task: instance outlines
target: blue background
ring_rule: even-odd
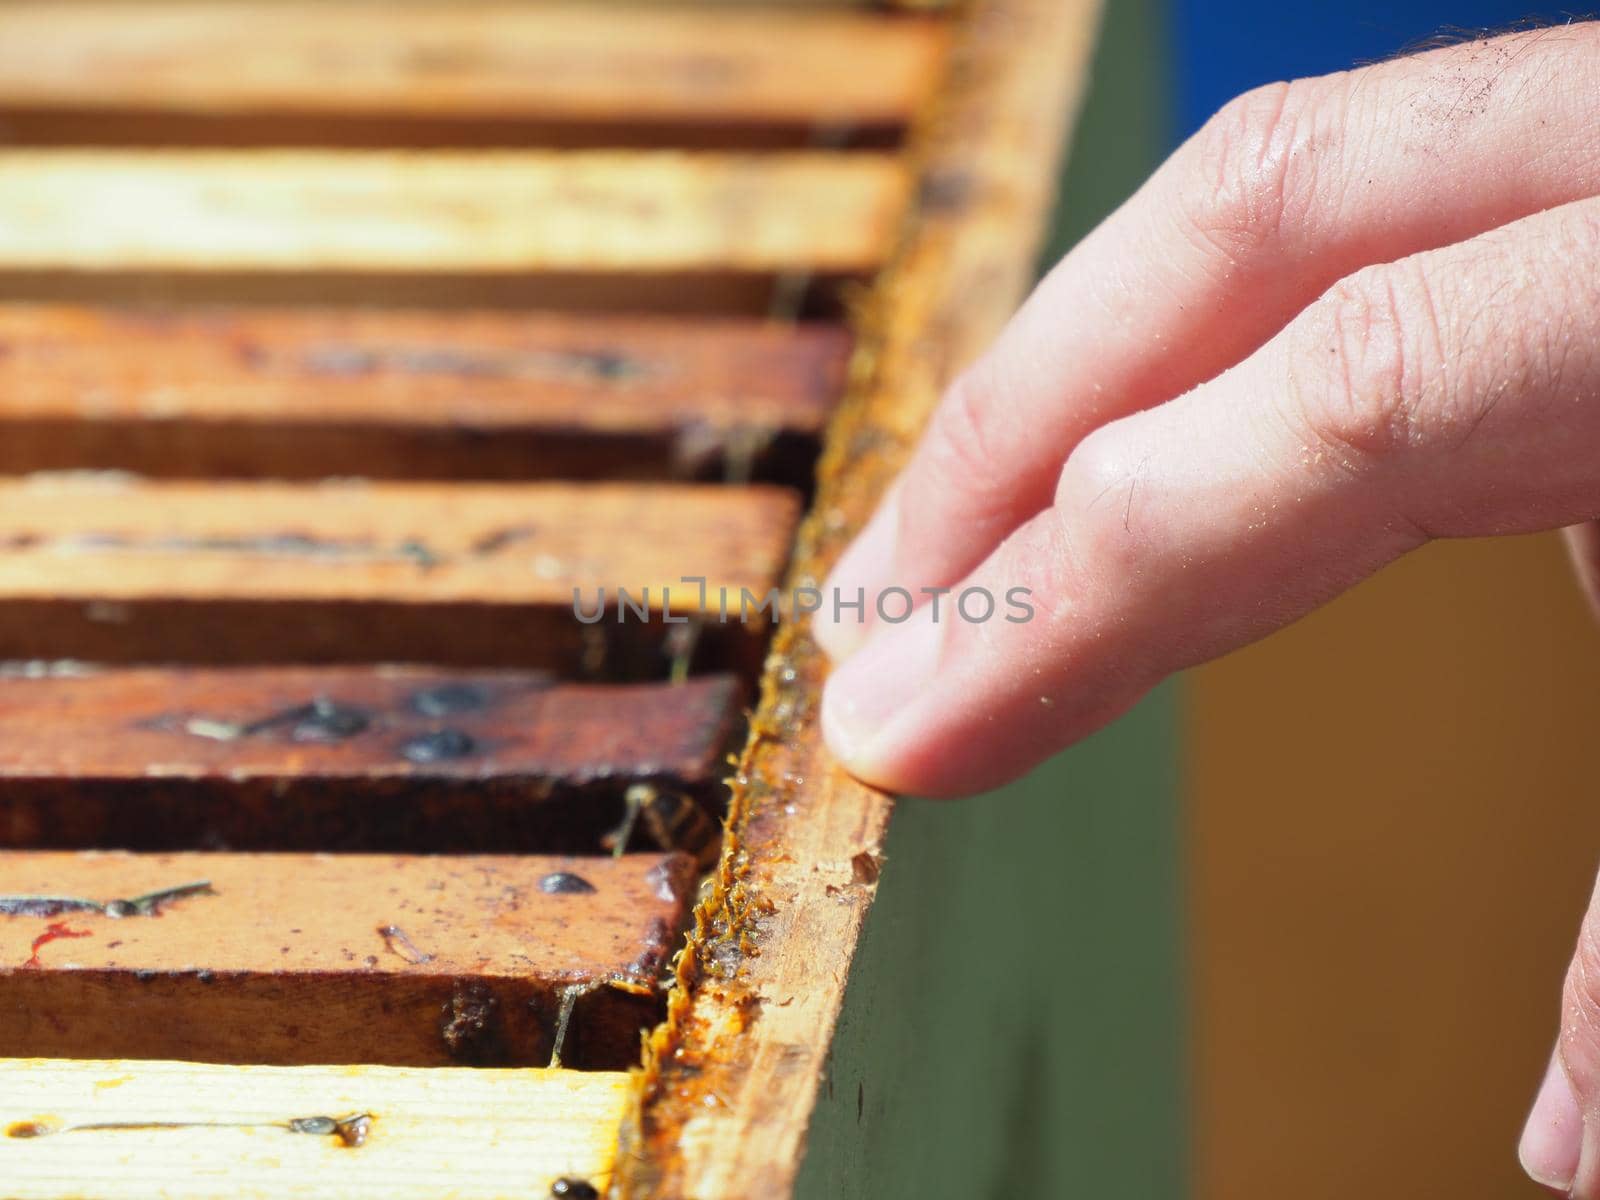
[[[1270,0],[1171,0],[1176,136],[1185,137],[1231,97],[1261,83],[1338,71],[1360,62],[1384,58],[1442,32],[1505,28],[1526,20],[1565,20],[1570,13],[1489,0],[1420,1],[1328,0],[1318,3],[1275,3]]]

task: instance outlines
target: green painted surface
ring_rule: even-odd
[[[1185,1193],[1183,1013],[1175,700],[1170,686],[1159,691],[1116,725],[994,796],[957,804],[903,801],[891,826],[883,882],[861,942],[797,1194],[805,1200],[1014,1197],[1176,1200]],[[1164,17],[1157,0],[1111,0],[1094,82],[1064,186],[1063,214],[1050,256],[1054,257],[1132,191],[1156,162],[1167,140]]]

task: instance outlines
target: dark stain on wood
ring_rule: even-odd
[[[140,917],[159,917],[167,905],[190,896],[213,894],[209,881],[198,881],[156,891],[129,899],[116,899],[102,902],[78,897],[35,895],[0,896],[0,916],[27,917],[52,917],[71,912],[96,912],[111,918]]]
[[[410,707],[420,715],[432,718],[440,718],[483,709],[490,703],[490,695],[483,687],[460,683],[446,683],[414,693],[409,702]]]
[[[441,1035],[451,1058],[469,1065],[486,1065],[505,1062],[508,1058],[503,1027],[499,1011],[499,1001],[483,983],[475,981],[460,981],[456,986],[444,1008]]]
[[[457,728],[445,728],[425,733],[409,740],[401,747],[401,756],[411,763],[423,766],[466,758],[475,753],[478,747],[472,736]]]
[[[551,1200],[599,1200],[600,1193],[595,1186],[586,1180],[573,1177],[564,1177],[556,1179],[550,1189]]]
[[[96,1122],[62,1125],[46,1120],[16,1122],[6,1128],[6,1137],[24,1139],[85,1132],[158,1131],[193,1129],[240,1129],[281,1128],[291,1133],[335,1137],[346,1147],[357,1148],[365,1143],[374,1121],[370,1114],[360,1113],[337,1118],[322,1116],[294,1118],[279,1122],[213,1122],[201,1121],[139,1122]]]
[[[571,872],[558,872],[544,876],[540,882],[540,891],[552,895],[561,894],[590,894],[596,891],[595,886],[579,875]]]

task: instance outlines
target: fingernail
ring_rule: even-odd
[[[886,733],[898,716],[920,698],[938,663],[943,625],[931,619],[928,607],[916,612],[905,624],[881,626],[872,638],[831,676],[825,688],[822,715],[823,734],[835,755],[856,773],[878,779],[885,768]]]
[[[898,513],[898,486],[892,487],[871,519],[841,557],[824,586],[822,606],[813,617],[812,632],[817,642],[834,662],[841,662],[855,653],[865,644],[874,627],[868,623],[879,590],[886,585],[894,563],[899,520]],[[844,599],[846,607],[836,604],[836,599]]]
[[[1581,1110],[1557,1054],[1552,1059],[1524,1129],[1519,1146],[1519,1158],[1526,1173],[1535,1181],[1547,1187],[1567,1191],[1572,1187],[1579,1165],[1584,1131]]]

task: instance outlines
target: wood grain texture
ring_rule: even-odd
[[[0,1143],[0,1174],[7,1196],[19,1200],[210,1200],[222,1194],[244,1200],[515,1200],[548,1195],[555,1178],[587,1178],[603,1188],[611,1171],[616,1125],[626,1097],[627,1075],[593,1072],[365,1067],[224,1067],[167,1062],[13,1060],[0,1063]],[[352,1148],[336,1135],[292,1131],[290,1120],[370,1115],[364,1143]]]
[[[716,475],[734,458],[754,455],[755,467],[797,477],[841,388],[850,335],[838,326],[479,313],[238,310],[147,312],[115,309],[0,305],[0,472],[112,467],[165,476],[311,478],[337,475],[394,478],[635,478]]]
[[[622,822],[628,789],[641,785],[717,814],[722,809],[726,750],[740,725],[743,687],[731,676],[701,676],[676,684],[593,685],[561,683],[546,674],[404,668],[89,669],[39,666],[0,676],[0,846],[11,848],[240,849],[464,853],[601,852],[604,836]],[[649,828],[641,828],[634,845],[649,846]]]
[[[786,624],[775,638],[751,735],[736,777],[729,831],[713,894],[700,908],[665,1025],[654,1033],[637,1107],[624,1129],[619,1194],[631,1197],[766,1197],[790,1193],[859,930],[875,891],[891,799],[843,775],[822,744],[816,713],[827,666],[803,624]],[[1066,129],[1084,80],[1098,9],[1093,0],[981,0],[969,9],[958,32],[951,88],[920,138],[922,204],[866,318],[854,387],[828,433],[816,502],[801,531],[791,577],[797,584],[817,585],[903,463],[944,385],[992,339],[1030,285]]]
[[[499,0],[412,4],[397,18],[391,6],[250,0],[223,4],[160,0],[106,3],[73,0],[0,5],[0,113],[9,141],[289,142],[331,144],[598,141],[613,145],[655,141],[803,143],[819,126],[885,132],[904,126],[937,79],[944,44],[944,25],[880,14],[509,3]]]
[[[0,271],[13,275],[56,272],[206,273],[210,272],[319,273],[363,276],[615,272],[631,276],[713,271],[736,273],[871,271],[889,251],[906,197],[906,178],[897,160],[889,155],[800,153],[752,155],[601,151],[147,151],[0,150]]]
[[[400,1065],[545,1065],[551,1058],[563,987],[588,989],[574,1009],[560,1058],[568,1065],[621,1068],[637,1061],[639,1032],[654,1018],[656,983],[675,949],[694,865],[683,856],[635,855],[599,858],[4,852],[0,859],[0,1001],[0,1055],[12,1057],[164,1058],[285,1065],[348,1062]],[[139,909],[133,899],[204,881],[210,888]]]
[[[699,589],[679,583],[684,576],[704,576],[713,610],[719,588],[765,593],[780,577],[798,504],[793,494],[778,488],[607,484],[145,484],[118,477],[41,476],[0,482],[0,659],[72,657],[104,661],[274,662],[403,661],[548,667],[565,671],[648,670],[663,631],[662,589],[670,586],[674,622],[696,611]],[[652,619],[580,623],[574,611],[575,588],[590,611],[601,587],[615,610],[616,589],[652,596]],[[756,625],[710,622],[707,636],[747,651],[762,632]]]

